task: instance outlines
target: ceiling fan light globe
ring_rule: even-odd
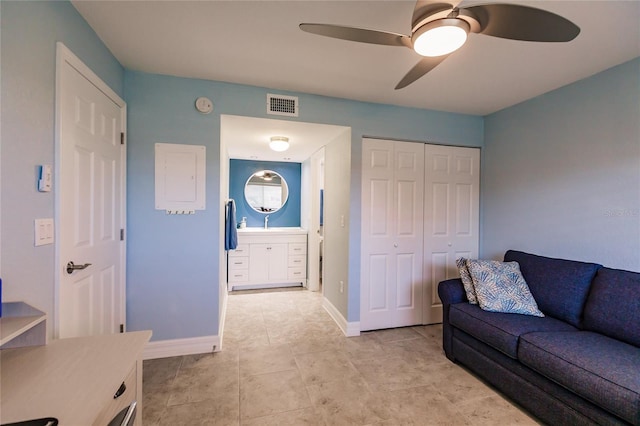
[[[424,25],[415,31],[412,37],[413,46],[415,51],[422,56],[435,57],[448,54],[460,48],[466,42],[468,33],[470,28],[468,23],[460,19],[450,18],[446,18],[430,22]]]

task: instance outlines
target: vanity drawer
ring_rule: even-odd
[[[288,246],[288,252],[289,256],[298,255],[302,255],[306,254],[307,245],[306,242],[302,242],[298,243],[289,243]]]
[[[288,263],[288,267],[305,267],[306,269],[306,255],[290,255],[289,258]]]
[[[231,257],[228,262],[229,271],[243,270],[248,269],[249,265],[249,257]]]
[[[107,425],[115,415],[119,413],[123,409],[131,404],[136,398],[137,391],[136,387],[137,381],[137,365],[134,364],[133,368],[124,380],[125,390],[116,398],[113,397],[120,389],[114,389],[113,392],[108,401],[105,401],[104,406],[105,407],[95,420],[94,425],[99,426]],[[141,416],[141,411],[136,414]]]
[[[228,251],[228,256],[231,257],[235,257],[248,256],[249,254],[249,246],[246,244],[238,244],[236,248],[236,249]]]
[[[247,282],[249,279],[249,273],[248,269],[243,269],[245,270],[229,270],[228,275],[228,282],[230,283],[241,282]]]
[[[288,279],[291,280],[302,280],[306,279],[306,268],[304,267],[291,267],[293,268],[288,268]]]

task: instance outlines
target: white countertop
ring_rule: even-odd
[[[307,230],[300,227],[270,227],[266,229],[262,227],[249,227],[245,228],[238,228],[238,234],[247,235],[289,235],[302,234],[306,234],[309,232]]]

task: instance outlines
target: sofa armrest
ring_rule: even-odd
[[[449,313],[451,304],[462,303],[468,302],[462,281],[459,279],[452,279],[440,282],[438,286],[438,294],[443,305],[443,349],[448,359],[455,362],[455,358],[452,352],[452,327],[449,322]]]
[[[438,294],[443,305],[447,305],[459,303],[468,302],[463,284],[461,279],[457,278],[458,279],[451,279],[444,281],[440,282],[438,286]]]

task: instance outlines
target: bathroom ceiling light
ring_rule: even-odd
[[[274,136],[270,138],[270,140],[269,147],[274,151],[280,152],[285,151],[289,148],[289,138],[282,136]]]

